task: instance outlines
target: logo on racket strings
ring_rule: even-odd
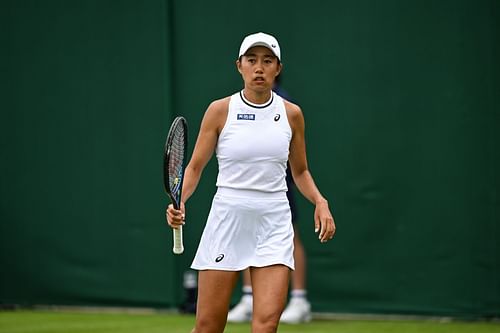
[[[175,193],[179,191],[181,183],[182,178],[182,174],[181,174],[173,180],[173,185],[172,192]]]

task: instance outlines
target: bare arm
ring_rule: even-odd
[[[166,214],[168,223],[171,227],[175,228],[184,223],[184,204],[191,196],[194,192],[198,184],[204,169],[214,152],[220,132],[224,126],[227,116],[229,98],[215,101],[208,107],[202,120],[196,143],[190,160],[185,170],[182,192],[181,203],[181,210],[174,210],[172,204],[168,206]]]
[[[315,232],[320,232],[319,236],[320,242],[325,242],[332,238],[336,229],[334,220],[329,208],[327,200],[322,195],[317,187],[309,170],[307,162],[304,130],[305,126],[303,115],[301,109],[296,105],[289,102],[285,102],[288,117],[292,131],[292,139],[290,145],[290,149],[289,162],[293,178],[296,185],[300,192],[311,202],[315,205],[314,222],[315,220]]]

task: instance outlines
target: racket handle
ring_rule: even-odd
[[[184,251],[183,240],[182,225],[177,229],[172,229],[173,231],[173,253],[176,254],[182,254]]]

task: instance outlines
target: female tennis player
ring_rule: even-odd
[[[277,331],[280,317],[286,302],[290,272],[294,268],[293,253],[293,232],[290,209],[286,194],[287,188],[285,179],[288,160],[297,189],[315,205],[314,218],[314,227],[322,244],[333,238],[335,231],[335,224],[326,199],[321,195],[308,169],[304,135],[304,120],[301,109],[296,105],[283,99],[272,91],[273,84],[282,69],[280,45],[273,36],[263,33],[257,33],[245,37],[240,47],[236,66],[243,79],[244,88],[235,94],[211,103],[204,115],[191,159],[186,168],[180,210],[175,210],[172,205],[168,206],[166,213],[168,223],[173,229],[184,223],[185,203],[195,190],[205,166],[215,151],[218,162],[217,190],[199,246],[191,267],[199,271],[196,321],[193,333],[222,333],[225,328],[231,295],[240,271],[250,267],[253,295],[252,332],[266,333]]]

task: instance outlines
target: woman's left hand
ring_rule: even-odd
[[[336,229],[335,223],[332,215],[329,208],[328,203],[325,199],[316,204],[314,216],[315,224],[315,232],[318,233],[319,231],[319,239],[322,244],[332,239],[335,233]]]

